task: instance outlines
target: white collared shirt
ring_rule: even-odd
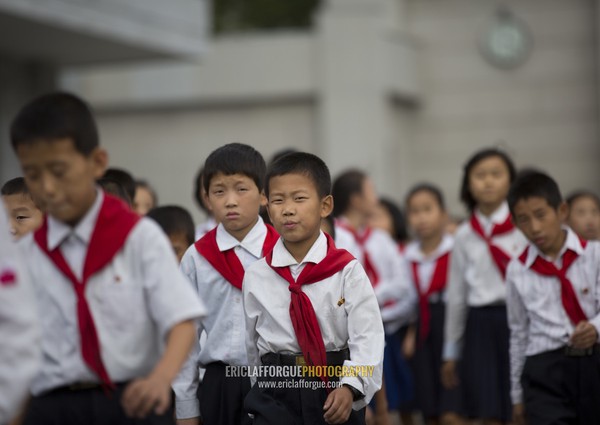
[[[364,254],[367,253],[379,279],[374,288],[380,308],[386,334],[393,334],[404,325],[414,320],[414,306],[417,301],[416,293],[411,285],[410,274],[403,259],[399,246],[387,232],[376,228],[372,228],[370,235],[362,247],[356,242],[359,247],[361,254],[359,258],[364,267]],[[340,217],[340,221],[348,223],[347,219]]]
[[[40,359],[40,340],[38,318],[36,310],[35,297],[21,254],[11,237],[7,218],[5,214],[3,202],[0,200],[0,338],[1,342],[0,353],[0,423],[9,423],[19,408],[26,395],[31,381],[37,371]]]
[[[455,241],[450,260],[450,273],[447,289],[447,295],[444,348],[443,355],[444,360],[454,360],[460,358],[461,344],[465,327],[468,307],[479,307],[497,304],[504,304],[506,299],[506,286],[499,270],[492,257],[486,242],[472,228],[469,220],[460,225],[455,235]],[[513,258],[517,257],[525,248],[527,241],[521,232],[516,228],[510,232],[493,237],[492,242]],[[479,211],[475,211],[485,233],[489,236],[494,225],[504,223],[509,216],[508,206],[505,201],[491,216],[485,217]]]
[[[404,257],[407,263],[407,267],[411,270],[410,276],[412,284],[411,288],[415,288],[415,284],[413,275],[411,263],[417,263],[417,272],[419,280],[419,288],[421,293],[426,293],[429,289],[433,275],[435,271],[438,259],[451,251],[454,243],[454,239],[451,235],[445,234],[440,243],[432,252],[426,255],[422,252],[420,242],[418,241],[413,241],[408,244],[404,251]],[[446,295],[444,290],[443,294],[432,294],[429,301],[446,301]]]
[[[336,224],[335,227],[335,244],[337,248],[344,249],[351,253],[362,265],[363,262],[363,253],[362,249],[351,232],[345,228]]]
[[[583,311],[600,335],[600,242],[589,241],[584,249],[577,235],[570,228],[564,228],[568,236],[555,262],[542,254],[533,243],[529,245],[528,251],[524,264],[518,259],[513,259],[507,268],[507,298],[508,320],[510,329],[511,387],[511,395],[514,403],[522,403],[521,375],[526,356],[530,356],[553,350],[568,345],[574,327],[565,310],[561,298],[561,287],[558,277],[543,276],[530,268],[537,256],[553,263],[559,270],[562,266],[562,256],[567,249],[573,250],[579,256],[568,269],[566,274],[572,284]]]
[[[176,395],[176,416],[180,419],[196,417],[200,415],[197,392],[199,378],[198,367],[205,367],[210,363],[219,361],[231,365],[248,365],[245,341],[246,325],[242,301],[242,292],[229,283],[197,250],[193,244],[184,255],[180,268],[206,305],[208,310],[206,316],[199,322],[198,337],[204,331],[206,335],[206,341],[203,346],[198,343],[173,383],[173,388]],[[218,224],[216,236],[217,247],[222,252],[233,248],[244,269],[245,269],[262,257],[263,246],[267,233],[267,228],[260,215],[257,222],[241,242],[227,232],[222,224]]]
[[[177,261],[168,240],[156,223],[142,217],[129,234],[122,248],[105,267],[89,278],[85,292],[99,338],[103,362],[112,382],[122,382],[144,376],[151,372],[160,358],[168,333],[177,323],[201,317],[206,310],[177,267]],[[22,247],[28,256],[28,266],[36,293],[40,315],[45,319],[41,321],[42,341],[42,366],[30,389],[34,395],[75,382],[98,382],[98,378],[82,360],[76,309],[76,297],[73,285],[38,246],[32,236],[22,238]],[[99,190],[94,204],[74,230],[55,220],[48,220],[48,240],[51,247],[58,245],[68,264],[72,264],[74,273],[80,277],[86,252],[104,195]]]
[[[319,323],[326,351],[338,351],[349,347],[351,359],[344,362],[344,366],[375,365],[373,376],[344,377],[340,380],[364,393],[365,398],[354,403],[354,410],[365,406],[381,386],[382,367],[384,344],[384,332],[377,302],[372,287],[364,270],[357,261],[353,260],[345,266],[343,270],[320,282],[303,286],[302,290],[310,299]],[[246,338],[249,364],[253,366],[260,365],[262,356],[267,353],[301,353],[290,317],[289,309],[291,298],[289,284],[270,267],[262,258],[246,271],[243,287],[244,305],[247,324]],[[318,263],[325,258],[327,251],[327,240],[322,232],[303,260],[299,264],[285,247],[280,238],[273,249],[272,265],[280,267],[289,266],[293,277],[297,277],[308,262]]]

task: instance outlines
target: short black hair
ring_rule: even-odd
[[[124,186],[120,182],[115,180],[102,177],[97,182],[100,187],[107,193],[115,196],[121,199],[131,207],[132,205],[132,200],[129,196]]]
[[[467,207],[469,211],[473,211],[477,205],[477,201],[473,197],[469,188],[469,178],[472,170],[480,161],[493,157],[500,157],[506,165],[508,169],[510,182],[511,183],[515,180],[516,174],[515,166],[509,156],[504,152],[496,148],[487,148],[477,152],[468,160],[463,169],[463,176],[460,193],[460,199]]]
[[[129,203],[131,203],[135,197],[136,185],[135,180],[131,173],[123,169],[111,167],[107,169],[102,178],[104,180],[115,182],[120,184],[123,188],[130,199]]]
[[[404,214],[400,208],[395,202],[390,199],[386,198],[380,198],[379,202],[386,210],[390,216],[392,221],[393,231],[392,238],[397,242],[404,242],[408,240],[408,233]]]
[[[85,156],[91,154],[99,145],[99,136],[95,121],[91,110],[87,103],[75,95],[63,92],[54,92],[37,97],[24,106],[18,113],[12,122],[10,129],[11,142],[14,150],[21,145],[34,143],[41,140],[52,142],[62,139],[71,139],[76,150]]]
[[[291,174],[300,174],[306,176],[312,180],[314,184],[319,197],[323,198],[331,194],[331,178],[329,170],[325,162],[320,158],[314,154],[303,152],[293,152],[285,155],[276,160],[269,168],[266,175],[266,182],[265,193],[268,199],[269,193],[269,183],[272,178],[279,176]]]
[[[255,149],[251,146],[239,143],[231,143],[220,147],[212,152],[207,158],[204,165],[203,180],[204,190],[208,192],[212,178],[219,173],[226,175],[241,174],[251,178],[255,183],[260,193],[264,188],[266,165],[263,156]]]
[[[274,153],[269,161],[268,166],[272,165],[272,164],[280,158],[288,154],[298,152],[298,150],[294,148],[284,148],[279,150]]]
[[[195,201],[202,211],[209,215],[212,214],[211,212],[203,202],[202,193],[205,191],[203,183],[204,177],[204,165],[198,171],[195,177],[194,190],[193,196]]]
[[[340,174],[333,182],[332,194],[334,199],[334,204],[333,215],[337,217],[345,213],[348,209],[350,205],[351,198],[353,195],[362,193],[363,189],[363,184],[367,177],[366,173],[357,169],[349,169]]]
[[[427,192],[431,194],[439,205],[442,211],[446,210],[444,196],[440,189],[436,186],[432,184],[428,183],[419,183],[411,188],[407,195],[405,199],[405,204],[407,208],[413,196],[420,192]]]
[[[191,214],[183,207],[175,205],[167,205],[154,208],[149,211],[146,216],[157,222],[167,236],[178,234],[184,234],[190,246],[195,242],[195,226]]]
[[[600,197],[594,193],[588,190],[580,190],[573,192],[566,197],[566,202],[570,208],[579,198],[590,198],[596,203],[598,208],[600,209]]]
[[[514,207],[519,201],[528,199],[534,197],[539,197],[545,199],[550,206],[554,209],[558,209],[562,202],[562,197],[557,182],[551,177],[543,172],[532,170],[526,172],[520,173],[511,186],[507,198],[507,200],[511,213],[514,214]]]
[[[25,179],[22,177],[16,177],[5,182],[0,191],[2,196],[6,196],[18,194],[29,195],[30,193],[26,185]]]

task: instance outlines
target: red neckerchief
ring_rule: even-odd
[[[309,298],[302,290],[302,286],[321,282],[342,270],[354,257],[344,249],[337,249],[330,235],[326,234],[327,242],[327,255],[318,263],[307,263],[295,282],[289,267],[277,267],[272,265],[272,251],[267,254],[265,258],[268,265],[279,275],[289,283],[289,290],[291,294],[291,299],[289,311],[293,327],[300,347],[307,364],[314,366],[323,366],[327,365],[326,353],[320,327],[312,304]],[[321,374],[320,379],[327,382],[327,376]]]
[[[137,214],[131,211],[124,202],[117,198],[104,193],[104,198],[89,244],[84,263],[82,281],[78,280],[61,253],[59,245],[51,251],[48,247],[47,237],[48,231],[48,222],[45,215],[42,226],[34,232],[34,239],[40,248],[72,284],[77,298],[77,315],[81,347],[81,353],[84,361],[98,376],[106,389],[113,389],[114,385],[111,381],[101,357],[101,349],[94,321],[85,296],[85,289],[90,277],[110,263],[115,255],[120,251],[126,241],[128,236],[140,218]]]
[[[577,297],[571,281],[566,275],[568,269],[578,257],[577,253],[571,249],[567,249],[562,256],[562,266],[560,270],[551,262],[547,261],[538,255],[534,261],[530,268],[537,273],[544,276],[558,277],[561,287],[561,299],[564,308],[571,321],[575,326],[582,321],[588,320],[581,306]],[[519,258],[522,263],[525,264],[528,254],[529,247],[528,246]],[[587,245],[586,241],[580,238],[580,243],[584,249]]]
[[[346,223],[340,220],[335,222],[337,224],[351,233],[359,246],[362,252],[363,256],[363,265],[366,273],[373,287],[376,287],[379,282],[379,275],[374,266],[367,250],[366,249],[366,244],[372,233],[372,228],[368,227],[365,230],[361,235],[353,228]]]
[[[495,224],[489,237],[485,235],[482,227],[474,212],[470,219],[470,224],[475,233],[481,237],[486,243],[489,249],[491,255],[501,274],[503,279],[505,279],[506,273],[506,269],[511,258],[508,254],[506,254],[503,250],[492,243],[492,237],[507,233],[514,229],[510,214],[502,224]]]
[[[424,342],[429,333],[430,329],[430,317],[431,317],[428,299],[432,294],[443,291],[447,282],[448,275],[449,251],[438,258],[432,275],[431,282],[426,292],[422,292],[419,278],[418,269],[419,264],[416,260],[411,262],[414,283],[418,294],[420,324],[419,341]]]
[[[217,227],[206,233],[206,234],[194,244],[197,251],[201,255],[211,264],[213,268],[219,272],[224,279],[237,289],[241,291],[245,271],[240,261],[233,248],[225,251],[220,251],[217,242],[216,237]],[[262,254],[263,256],[271,251],[279,236],[275,230],[271,225],[266,224],[267,232],[263,245]]]

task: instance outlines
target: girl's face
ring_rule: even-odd
[[[510,174],[507,165],[501,157],[497,156],[492,156],[484,159],[475,164],[470,171],[469,176],[469,190],[479,207],[497,207],[503,202],[508,193],[510,185]]]
[[[391,216],[387,208],[380,203],[378,203],[369,218],[369,227],[377,228],[385,231],[393,237],[395,232],[393,221]]]
[[[600,239],[600,210],[598,205],[594,199],[588,196],[581,196],[574,201],[570,208],[568,219],[569,226],[579,235],[585,239],[590,240],[596,240]]]
[[[442,234],[447,220],[446,213],[442,209],[434,194],[425,190],[414,193],[410,198],[407,205],[407,212],[409,225],[412,230],[418,239],[422,240],[437,236]]]

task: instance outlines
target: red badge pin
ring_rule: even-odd
[[[587,295],[589,292],[589,288],[586,287],[582,289],[582,294]]]
[[[0,285],[5,286],[11,286],[17,283],[17,277],[16,273],[13,269],[9,268],[6,268],[0,271]]]

